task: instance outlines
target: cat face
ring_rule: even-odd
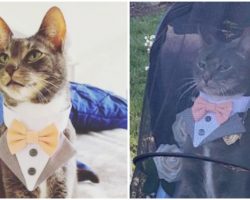
[[[194,65],[194,78],[196,82],[198,90],[210,95],[215,96],[232,96],[241,94],[245,94],[248,92],[250,85],[250,53],[245,47],[241,45],[243,41],[241,37],[241,40],[238,40],[227,43],[216,41],[209,45],[204,45],[201,49],[198,57]]]
[[[65,21],[61,12],[58,8],[53,7],[46,14],[39,30],[33,37],[18,39],[12,38],[12,32],[6,23],[0,17],[0,88],[6,98],[10,98],[14,101],[21,102],[26,101],[30,101],[38,103],[47,103],[56,92],[60,90],[65,82],[66,74],[63,52],[63,45],[66,29]]]

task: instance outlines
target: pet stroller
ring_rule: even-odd
[[[250,118],[247,110],[237,112],[237,120],[230,123],[224,122],[223,128],[217,128],[212,131],[212,135],[206,136],[206,130],[210,126],[203,123],[204,129],[198,129],[198,134],[190,136],[181,128],[191,127],[195,133],[192,116],[186,113],[187,120],[185,124],[174,122],[179,118],[178,114],[193,106],[195,100],[199,95],[199,91],[189,81],[193,79],[193,68],[204,45],[210,45],[215,40],[222,46],[226,46],[237,40],[238,46],[242,45],[246,54],[250,48],[250,3],[223,2],[209,2],[186,3],[182,2],[174,4],[170,7],[157,30],[156,37],[150,52],[150,66],[148,74],[139,133],[137,155],[134,159],[135,169],[130,187],[130,197],[135,198],[143,198],[147,197],[156,198],[177,197],[196,198],[203,197],[250,197],[250,192],[248,188],[250,184],[250,142],[249,138],[250,128]],[[241,58],[247,60],[248,56],[239,54],[239,63]],[[250,96],[249,91],[243,94],[244,99]],[[206,116],[205,120],[209,123],[212,117]],[[245,108],[249,108],[249,104],[245,104]],[[231,59],[230,55],[225,57]]]

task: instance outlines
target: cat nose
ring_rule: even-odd
[[[8,65],[5,69],[6,73],[7,72],[11,77],[16,69],[17,71],[17,66],[13,65]]]
[[[203,79],[206,84],[207,84],[210,79],[211,81],[211,75],[209,73],[205,73],[203,76]]]

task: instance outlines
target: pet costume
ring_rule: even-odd
[[[0,140],[0,157],[3,161],[25,186],[30,191],[34,190],[44,181],[54,173],[57,169],[65,164],[68,160],[74,156],[75,151],[70,141],[64,136],[63,132],[67,126],[69,121],[69,116],[71,105],[68,105],[65,109],[60,111],[61,112],[47,114],[42,116],[35,116],[28,113],[19,113],[5,105],[3,106],[4,122],[7,127],[7,131],[3,135]]]

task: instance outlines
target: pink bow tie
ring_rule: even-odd
[[[199,121],[207,112],[211,112],[215,113],[216,119],[219,124],[221,124],[228,120],[229,117],[232,110],[232,102],[230,101],[223,103],[217,104],[211,103],[207,101],[201,97],[198,97],[195,101],[192,107],[192,113],[195,121]]]

